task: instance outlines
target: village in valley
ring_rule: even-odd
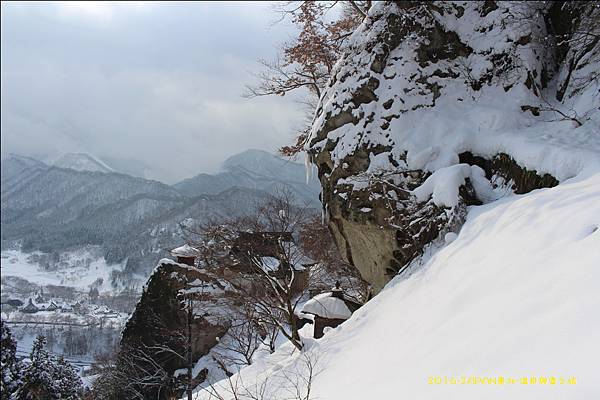
[[[23,359],[28,359],[35,336],[44,335],[48,341],[47,348],[52,353],[64,356],[83,373],[89,369],[95,360],[110,355],[118,345],[119,335],[139,295],[137,290],[125,288],[118,290],[104,290],[102,278],[96,279],[94,283],[85,288],[55,284],[44,277],[52,273],[33,261],[25,264],[16,257],[3,254],[2,283],[2,291],[0,308],[2,321],[11,329],[13,335],[18,342],[16,355]],[[15,272],[18,267],[23,268],[23,274],[19,277]],[[6,264],[12,267],[5,269]],[[69,284],[72,280],[67,281],[63,283]]]

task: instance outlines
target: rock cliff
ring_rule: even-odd
[[[188,305],[192,305],[193,312],[190,325],[192,358],[194,362],[209,352],[218,342],[218,338],[223,336],[228,330],[233,313],[234,302],[218,279],[197,268],[163,258],[159,263],[150,278],[137,306],[123,330],[121,344],[121,368],[130,368],[127,372],[133,382],[139,371],[149,383],[143,390],[145,396],[156,398],[166,398],[175,393],[180,393],[185,386],[184,379],[178,382],[174,374],[176,370],[187,367]],[[203,381],[207,371],[199,371],[193,380],[197,383]],[[151,371],[154,377],[161,377],[165,380],[147,378]]]
[[[597,121],[597,101],[588,101],[598,91],[594,65],[599,56],[598,35],[585,40],[578,32],[593,30],[599,9],[589,4],[478,1],[474,2],[426,2],[399,1],[375,3],[338,62],[317,107],[307,150],[317,167],[322,187],[321,198],[328,223],[344,255],[378,291],[431,244],[460,229],[468,206],[492,201],[510,193],[525,193],[538,188],[551,187],[579,173],[584,166],[560,147],[565,140],[575,141],[594,133],[589,121]]]

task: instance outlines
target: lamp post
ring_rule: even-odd
[[[191,296],[188,299],[188,307],[187,318],[187,329],[188,327],[187,336],[187,360],[188,364],[187,369],[187,379],[188,377],[187,386],[187,399],[192,400],[192,392],[193,388],[192,381],[192,361],[192,329],[193,309],[192,304],[193,304]]]

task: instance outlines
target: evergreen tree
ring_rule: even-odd
[[[61,400],[73,400],[80,399],[83,388],[83,384],[81,379],[77,373],[74,367],[61,356],[57,359],[54,377]]]
[[[0,386],[0,400],[8,400],[17,391],[21,384],[21,365],[19,361],[16,357],[16,342],[12,337],[12,335],[7,325],[2,321],[0,321],[0,329],[1,333],[0,346],[1,350],[0,355],[0,365],[1,369]]]
[[[58,399],[63,400],[77,400],[81,398],[83,391],[83,385],[81,379],[77,374],[73,366],[66,361],[62,356],[57,359],[48,352],[45,347],[47,343],[46,338],[40,335],[35,340],[30,356],[31,363],[25,368],[22,385],[17,392],[16,397],[17,400],[50,400]]]
[[[39,335],[34,342],[30,355],[30,363],[25,369],[23,377],[23,385],[18,389],[16,398],[19,400],[59,399],[59,392],[57,386],[54,381],[55,369],[55,365],[49,353],[45,348],[46,344],[46,337]]]

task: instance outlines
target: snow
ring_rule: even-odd
[[[390,399],[400,396],[421,399],[529,399],[536,398],[587,399],[600,397],[597,373],[597,361],[600,357],[600,292],[598,288],[600,277],[600,173],[527,194],[510,196],[482,206],[471,207],[466,222],[456,240],[435,253],[410,275],[396,277],[382,292],[353,314],[350,319],[318,341],[307,340],[306,354],[319,359],[319,373],[314,379],[311,395],[321,399]],[[285,345],[265,361],[242,370],[243,382],[247,385],[275,375],[277,371],[292,371],[302,364],[302,357]],[[443,384],[447,381],[487,377],[505,377],[506,384]],[[556,378],[556,384],[520,384],[524,378]],[[277,392],[277,382],[270,382],[268,389]],[[442,384],[429,384],[430,377],[434,382],[439,378]],[[577,384],[567,384],[572,377]],[[516,383],[508,384],[509,379],[516,379]]]
[[[278,270],[280,265],[280,261],[276,258],[272,257],[265,256],[267,257],[261,257],[261,264],[264,271],[274,271]]]
[[[306,184],[309,185],[313,176],[313,170],[315,167],[310,161],[310,157],[308,153],[309,152],[304,152],[304,164],[306,176]]]
[[[39,252],[29,253],[24,253],[18,250],[6,250],[1,253],[0,271],[3,279],[9,276],[15,276],[39,285],[56,285],[69,286],[81,290],[87,291],[93,283],[97,283],[100,278],[103,283],[97,288],[101,292],[110,291],[116,289],[111,287],[111,281],[110,276],[112,271],[120,271],[124,266],[120,264],[108,265],[103,257],[97,258],[87,250],[81,250],[63,253],[69,261],[68,265],[54,270],[44,270],[35,262],[31,260],[31,255],[44,254]],[[84,261],[90,260],[89,267]],[[146,277],[136,277],[141,281]]]
[[[185,245],[179,247],[172,250],[171,251],[171,255],[175,257],[194,257],[198,256],[199,251],[195,248],[186,243]]]
[[[438,169],[429,176],[422,185],[418,187],[411,192],[417,199],[420,202],[428,201],[430,197],[437,206],[453,207],[457,205],[459,201],[459,187],[465,183],[465,179],[469,178],[478,197],[485,203],[496,200],[511,193],[510,186],[500,184],[495,189],[491,183],[485,176],[484,170],[478,166],[465,164],[456,164],[451,166]]]
[[[105,173],[115,172],[115,170],[97,158],[87,153],[68,153],[63,155],[52,164],[56,167],[72,169],[78,171],[102,172]]]
[[[444,239],[445,243],[449,244],[456,240],[456,238],[459,236],[455,233],[453,232],[449,232],[445,234]]]
[[[332,296],[331,292],[319,294],[305,303],[301,312],[312,314],[331,319],[348,319],[352,314],[343,300]]]
[[[464,184],[465,179],[471,176],[471,167],[466,164],[458,164],[437,170],[430,176],[425,181],[421,186],[413,190],[412,194],[415,195],[419,202],[424,202],[428,200],[431,195],[434,203],[439,206],[455,207],[458,203],[459,187]]]
[[[365,22],[353,36],[347,54],[334,67],[335,83],[325,89],[312,129],[309,150],[315,155],[329,144],[335,144],[330,153],[334,168],[344,169],[346,157],[363,148],[385,147],[391,149],[370,156],[370,165],[364,174],[372,175],[380,172],[417,169],[433,173],[432,181],[416,193],[423,199],[427,193],[438,197],[436,204],[450,206],[455,203],[455,184],[467,177],[478,177],[478,172],[459,166],[459,154],[469,151],[475,155],[490,159],[500,153],[509,154],[520,166],[541,174],[548,173],[561,182],[577,176],[589,175],[600,169],[600,114],[598,110],[598,83],[593,83],[570,103],[556,106],[567,111],[572,105],[585,121],[582,127],[575,127],[571,121],[559,121],[553,113],[542,113],[539,118],[521,110],[522,105],[540,106],[541,99],[526,88],[524,70],[515,75],[513,87],[505,90],[500,81],[475,92],[460,78],[438,78],[433,72],[438,69],[457,69],[453,62],[442,60],[422,68],[415,59],[415,49],[419,44],[419,38],[404,41],[390,53],[385,69],[380,75],[369,68],[381,42],[374,38],[386,29],[386,18],[376,18],[380,13],[384,15],[397,6],[389,2],[375,2],[370,12],[374,20]],[[438,19],[448,30],[457,32],[461,40],[477,51],[462,60],[474,77],[491,67],[490,59],[514,44],[514,40],[530,32],[518,24],[505,28],[495,22],[505,5],[488,15],[482,23],[476,2],[462,3],[465,15],[461,20],[449,13]],[[361,104],[351,111],[362,120],[356,124],[348,123],[328,132],[327,136],[314,143],[325,124],[326,119],[332,119],[346,109],[352,95],[370,76],[378,79],[380,84],[375,91],[378,101]],[[538,73],[541,63],[536,56],[544,51],[538,44],[516,48],[521,68]],[[420,86],[409,78],[419,74],[440,85],[440,95],[432,108],[432,94],[423,94]],[[351,183],[355,189],[365,188],[367,180],[358,181],[356,175],[337,180],[337,184]],[[502,193],[485,189],[491,201],[501,197]],[[395,100],[388,110],[380,105],[387,100]],[[435,177],[437,171],[448,167],[453,168]],[[389,127],[384,130],[380,126],[389,119]],[[485,36],[477,28],[487,28]],[[444,178],[452,179],[447,184],[443,183]],[[395,10],[401,16],[405,11]]]

